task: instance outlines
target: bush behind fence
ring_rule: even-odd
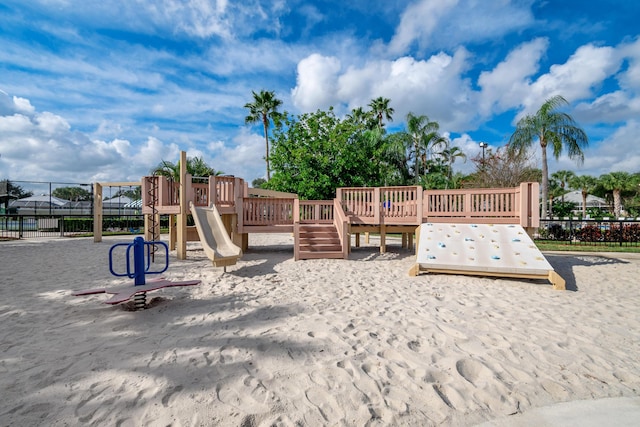
[[[42,216],[0,215],[0,237],[13,239],[18,238],[57,237],[69,237],[93,234],[93,227],[94,221],[92,216],[73,216],[69,215],[49,216]],[[144,232],[144,215],[120,216],[103,216],[102,229],[104,233],[125,233],[138,234]],[[160,221],[161,228],[169,228],[169,216],[161,216]]]
[[[640,246],[640,220],[626,219],[608,220],[604,219],[596,220],[564,219],[562,220],[541,220],[541,222],[537,238],[543,240],[565,241],[571,244],[599,244],[606,245],[617,244],[621,246]]]

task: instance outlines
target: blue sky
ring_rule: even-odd
[[[181,149],[191,157],[202,156],[215,169],[250,180],[265,176],[262,128],[244,126],[244,104],[251,101],[251,90],[273,90],[283,102],[283,109],[295,114],[333,107],[341,115],[381,95],[390,99],[395,112],[391,129],[401,129],[407,113],[424,114],[440,123],[442,131],[471,158],[479,153],[481,140],[496,148],[506,143],[519,117],[534,111],[548,98],[559,93],[571,103],[567,110],[589,134],[590,142],[582,167],[565,157],[550,162],[550,173],[564,168],[595,176],[612,171],[640,172],[640,42],[638,26],[640,3],[624,0],[603,1],[463,0],[372,1],[202,0],[29,0],[0,0],[0,31],[0,179],[77,182],[138,180],[162,160],[177,161]],[[472,172],[471,162],[455,163],[456,170]]]

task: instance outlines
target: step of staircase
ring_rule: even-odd
[[[344,258],[338,233],[333,225],[301,224],[299,227],[298,240],[296,243],[299,249],[299,255],[298,259],[315,259],[338,258]]]

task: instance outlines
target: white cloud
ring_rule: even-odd
[[[532,83],[527,95],[522,102],[524,108],[520,115],[534,113],[546,99],[554,95],[563,95],[570,103],[593,96],[594,91],[606,79],[618,70],[621,64],[621,58],[612,47],[597,47],[590,44],[579,47],[573,55],[563,64],[552,65],[548,73],[542,75]]]
[[[406,53],[415,43],[420,50],[452,49],[466,43],[478,43],[496,39],[503,35],[521,29],[529,27],[535,22],[531,9],[532,0],[521,1],[501,0],[486,1],[468,0],[419,0],[409,5],[405,10],[397,27],[396,32],[389,44],[389,53],[397,55]]]
[[[212,158],[209,164],[217,170],[221,170],[228,175],[232,175],[243,178],[250,184],[253,179],[258,178],[266,178],[266,163],[264,159],[265,151],[265,141],[263,136],[251,132],[246,128],[240,128],[238,134],[234,137],[231,145],[226,144],[221,141],[216,141],[210,142],[207,146],[209,154]]]
[[[417,41],[422,44],[426,44],[437,27],[439,21],[460,2],[457,0],[422,0],[409,5],[403,13],[395,34],[389,45],[389,50],[391,54],[397,55],[405,53],[409,48],[413,42]]]
[[[620,90],[611,93],[607,93],[589,102],[581,102],[575,106],[573,117],[580,122],[591,123],[609,123],[611,124],[620,123],[640,116],[640,98],[635,97],[626,92]]]
[[[477,82],[481,89],[479,108],[483,115],[487,116],[494,112],[501,112],[520,104],[529,91],[530,79],[539,69],[541,59],[549,45],[548,40],[543,38],[538,38],[529,42],[521,44],[511,51],[504,60],[495,66],[491,71],[482,71]]]
[[[640,120],[631,120],[606,137],[596,145],[592,142],[584,151],[584,165],[577,165],[575,161],[570,159],[564,154],[556,161],[553,156],[549,155],[549,166],[550,172],[561,170],[573,170],[579,175],[588,174],[596,177],[612,171],[624,171],[632,173],[640,172],[640,150],[638,150],[637,136],[640,132]]]
[[[328,57],[317,54],[312,54],[299,62],[297,69],[297,84],[291,93],[292,99],[295,106],[304,111],[314,110],[318,108],[325,109],[334,104],[338,101],[336,97],[337,87],[337,79],[341,66],[340,61],[334,57]]]
[[[298,84],[292,92],[293,102],[299,109],[306,111],[344,105],[349,108],[364,107],[373,99],[379,96],[383,96],[391,100],[391,107],[395,109],[395,122],[402,122],[407,113],[412,112],[426,114],[432,119],[438,120],[444,128],[463,128],[473,121],[476,114],[474,94],[470,87],[470,82],[462,77],[468,66],[467,61],[468,53],[463,49],[458,49],[453,56],[443,53],[431,56],[428,60],[417,60],[411,57],[401,57],[394,61],[380,60],[367,62],[361,67],[352,66],[341,73],[342,67],[339,59],[314,54],[302,60],[298,67]]]
[[[15,107],[15,112],[28,115],[35,113],[35,109],[31,104],[29,100],[19,97],[14,96],[13,98],[13,102]]]
[[[627,69],[620,73],[618,79],[622,88],[636,95],[640,94],[640,38],[637,38],[636,40],[630,43],[622,45],[618,47],[621,55],[628,60]]]
[[[279,16],[287,11],[283,1],[274,1],[246,0],[242,2],[230,2],[226,0],[144,0],[109,2],[98,0],[85,0],[81,2],[42,0],[33,0],[30,6],[53,18],[60,17],[59,21],[70,22],[76,21],[96,28],[109,29],[113,28],[129,30],[144,34],[168,34],[205,39],[213,37],[228,39],[261,31],[279,32]]]
[[[0,152],[4,174],[2,178],[40,181],[44,180],[65,181],[107,180],[111,181],[138,180],[163,159],[166,154],[177,157],[178,148],[172,144],[167,145],[151,137],[144,145],[133,147],[128,140],[116,139],[110,141],[92,140],[85,134],[74,130],[64,118],[50,112],[40,112],[27,108],[33,114],[29,116],[18,113],[0,116]],[[3,105],[10,105],[12,110],[25,110],[24,105],[31,105],[29,101],[24,99],[10,98],[5,94],[0,94]]]

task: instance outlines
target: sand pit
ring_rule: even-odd
[[[147,294],[153,307],[138,313],[102,303],[106,295],[70,297],[73,290],[122,284],[123,280],[111,276],[108,270],[108,251],[112,244],[132,240],[109,238],[97,244],[88,239],[0,242],[0,290],[0,425],[236,426],[473,425],[560,402],[611,397],[636,397],[640,395],[640,260],[588,255],[547,255],[547,259],[573,291],[555,291],[544,281],[519,280],[432,274],[410,277],[406,274],[415,261],[413,255],[390,242],[388,254],[380,255],[375,245],[354,249],[350,260],[314,260],[293,262],[292,235],[250,235],[251,250],[234,266],[215,269],[197,244],[190,244],[186,261],[178,261],[172,256],[167,280],[202,280],[199,286],[166,289]]]

